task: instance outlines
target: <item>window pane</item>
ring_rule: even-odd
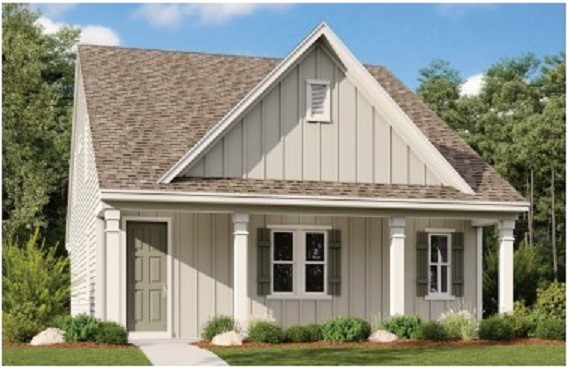
[[[306,292],[324,292],[324,265],[320,265],[308,264],[306,267],[306,274],[305,278],[306,282],[305,287]]]
[[[324,234],[320,233],[306,233],[306,261],[324,261]]]
[[[448,238],[445,236],[438,236],[438,247],[440,254],[440,262],[448,262],[448,256],[447,252],[448,248],[448,242],[447,244]]]
[[[438,292],[437,277],[437,266],[430,266],[430,271],[429,275],[430,283],[430,291],[431,293],[435,293]]]
[[[274,292],[293,292],[293,265],[289,264],[273,264],[273,272]]]
[[[293,234],[289,232],[274,232],[274,261],[293,261]]]
[[[442,266],[441,269],[441,292],[445,292],[445,294],[448,290],[448,271],[447,273],[448,267],[446,266]]]
[[[438,236],[431,236],[431,257],[430,261],[433,262],[437,262],[438,260]]]

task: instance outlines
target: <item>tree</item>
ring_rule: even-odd
[[[37,22],[39,14],[26,5],[16,4],[2,4],[3,48],[3,88],[2,92],[3,102],[2,116],[3,120],[3,229],[5,238],[28,237],[35,227],[45,227],[44,234],[53,242],[63,242],[69,153],[74,63],[73,47],[78,39],[79,31],[68,27],[53,35],[45,35]]]

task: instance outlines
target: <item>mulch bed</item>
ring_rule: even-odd
[[[498,341],[480,340],[462,341],[464,340],[441,342],[413,340],[399,340],[389,343],[359,342],[361,343],[347,343],[325,342],[324,341],[304,343],[289,343],[273,344],[257,342],[245,341],[242,346],[236,346],[226,347],[213,345],[209,342],[203,341],[194,342],[193,345],[206,349],[219,348],[232,348],[236,349],[251,348],[288,348],[292,349],[297,348],[311,349],[312,348],[409,348],[454,347],[471,347],[501,345],[558,345],[565,344],[565,341],[534,339],[516,339],[509,341]]]
[[[17,343],[4,340],[2,342],[3,347],[4,346],[20,348],[52,348],[61,349],[84,348],[98,348],[107,349],[111,348],[116,349],[124,349],[135,348],[135,346],[131,344],[118,345],[114,344],[107,344],[92,342],[73,342],[57,344],[40,346],[33,346],[28,343]]]

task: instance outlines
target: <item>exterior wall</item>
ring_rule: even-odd
[[[239,177],[260,179],[313,180],[353,182],[397,183],[439,185],[439,179],[408,146],[356,86],[322,47],[318,46],[310,52],[235,125],[220,141],[213,145],[206,155],[183,175],[195,177]],[[331,123],[310,123],[305,120],[306,102],[306,79],[323,79],[331,81]]]
[[[389,237],[388,218],[280,216],[272,215],[251,215],[249,226],[249,292],[250,313],[255,316],[273,315],[283,326],[324,321],[333,316],[344,315],[358,316],[370,320],[389,314]],[[232,220],[230,214],[202,214],[162,211],[124,211],[123,217],[139,216],[172,218],[173,262],[173,331],[176,338],[197,339],[204,324],[212,315],[232,315],[232,276],[233,272],[232,253]],[[426,319],[436,319],[445,309],[465,303],[471,309],[476,305],[476,232],[467,221],[408,218],[406,222],[406,314],[419,313]],[[328,300],[270,299],[270,297],[256,295],[256,229],[271,224],[331,225],[342,230],[342,276],[341,295]],[[454,301],[427,301],[422,297],[416,297],[415,281],[415,232],[426,228],[449,228],[465,232],[465,270],[464,297],[459,297]]]
[[[97,230],[97,222],[96,211],[100,201],[100,194],[89,122],[87,114],[82,78],[79,70],[77,81],[77,93],[75,97],[73,136],[73,163],[71,179],[72,187],[70,198],[68,225],[68,250],[70,257],[72,282],[71,303],[71,314],[87,313],[93,314],[95,306],[96,279],[95,281],[96,263],[97,235],[101,235]]]

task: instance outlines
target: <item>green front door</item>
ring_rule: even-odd
[[[142,332],[167,331],[167,223],[142,222],[127,222],[127,326],[129,331]],[[108,281],[118,281],[110,279]]]

